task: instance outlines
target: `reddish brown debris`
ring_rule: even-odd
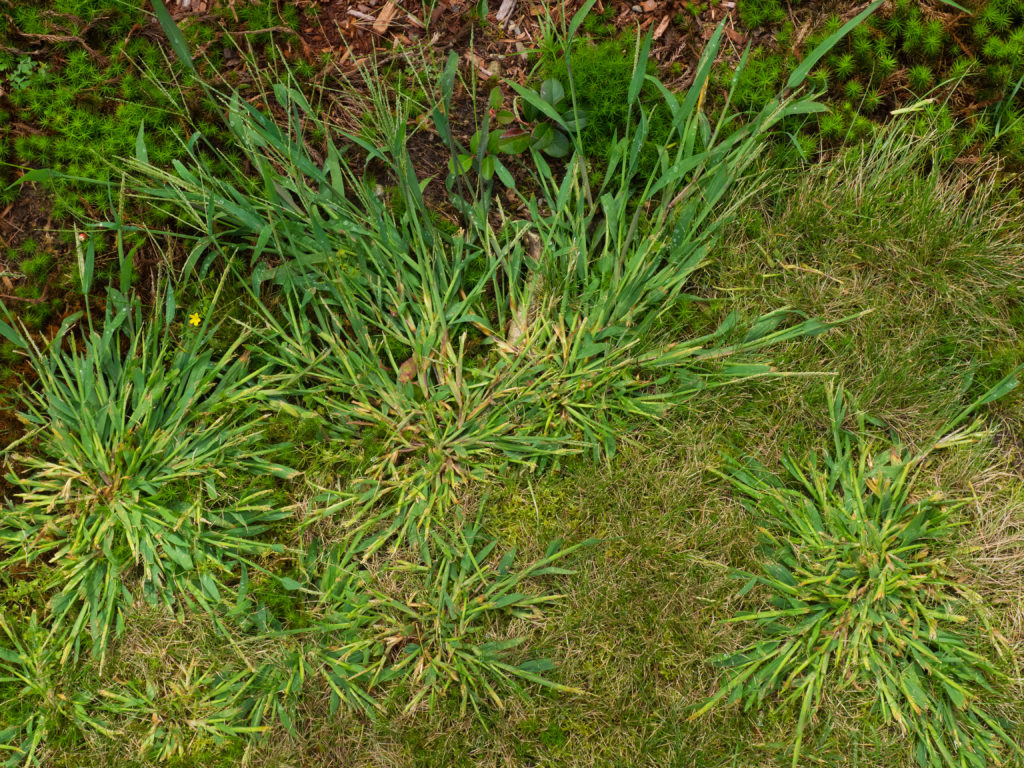
[[[526,53],[537,48],[549,23],[561,26],[563,12],[571,19],[584,0],[567,0],[563,3],[522,0],[490,0],[486,18],[477,18],[479,3],[474,0],[445,0],[425,6],[421,0],[292,0],[306,19],[309,8],[315,9],[315,18],[298,29],[303,51],[307,56],[329,55],[335,65],[349,69],[374,57],[391,55],[397,46],[427,45],[443,55],[454,49],[464,61],[471,61],[481,74],[499,72],[503,77],[525,83],[528,77]],[[650,54],[673,78],[672,86],[684,87],[703,46],[717,25],[734,11],[735,3],[728,0],[714,4],[695,17],[690,0],[601,0],[592,11],[611,20],[617,30],[644,33],[652,30],[655,43]],[[174,16],[217,13],[223,20],[225,8],[237,20],[237,7],[244,3],[263,0],[170,0],[169,6]],[[731,18],[726,23],[727,48],[722,55],[734,59],[749,41],[748,37],[733,27]],[[269,31],[285,33],[285,29],[277,26]],[[240,34],[241,29],[226,29],[231,34]]]

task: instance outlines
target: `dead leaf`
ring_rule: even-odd
[[[659,24],[655,31],[653,35],[653,40],[658,40],[664,33],[668,26],[670,22],[670,16],[665,16]]]
[[[414,357],[411,357],[401,364],[397,379],[398,383],[410,383],[415,379],[419,371],[417,364]]]
[[[498,68],[498,63],[496,60],[489,63],[484,59],[472,51],[467,51],[465,57],[472,67],[476,68],[480,75],[487,79],[497,76],[501,72]]]
[[[373,32],[378,35],[383,35],[387,30],[398,9],[396,4],[393,0],[389,0],[379,14],[372,28]]]
[[[745,36],[734,29],[730,27],[726,27],[724,30],[726,34],[732,43],[738,46],[744,45],[746,40]]]

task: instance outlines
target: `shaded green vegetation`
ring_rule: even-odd
[[[152,162],[166,168],[181,154],[184,143],[197,133],[217,145],[228,138],[217,108],[191,74],[176,65],[153,34],[151,13],[139,5],[111,0],[58,0],[48,4],[19,4],[11,10],[11,25],[0,32],[0,87],[6,94],[0,109],[0,185],[0,207],[15,202],[23,188],[13,183],[25,172],[36,170],[40,195],[26,208],[32,222],[51,222],[45,240],[31,236],[5,259],[9,266],[20,266],[15,294],[25,299],[23,317],[31,328],[38,331],[62,309],[63,295],[71,285],[71,223],[104,219],[115,211],[125,220],[145,219],[143,229],[161,229],[170,219],[160,206],[148,206],[144,212],[125,210],[119,188],[123,171],[117,159],[135,155],[140,126],[146,125],[146,153]],[[189,40],[208,49],[199,71],[209,79],[218,75],[227,54],[249,55],[208,24],[192,23],[184,27]],[[283,23],[271,4],[246,4],[240,12],[245,23],[273,26]],[[144,234],[126,231],[122,235],[124,247],[137,250],[148,245]],[[27,42],[45,46],[43,54],[17,53]],[[279,62],[282,54],[272,47],[268,61]],[[290,20],[293,9],[283,12]]]
[[[638,52],[638,42],[634,36],[625,35],[595,43],[581,39],[569,48],[569,53],[554,40],[545,43],[538,64],[541,79],[553,78],[563,83],[574,83],[571,96],[586,115],[586,122],[581,131],[581,145],[586,156],[593,162],[598,182],[607,168],[614,144],[635,129],[630,123],[635,113],[628,95]],[[660,95],[652,83],[646,81],[641,89],[639,105],[648,113],[646,128],[649,141],[640,157],[641,174],[648,175],[654,172],[657,156],[652,147],[668,144],[671,116],[661,103]],[[656,63],[645,59],[641,63],[644,74],[656,74]]]

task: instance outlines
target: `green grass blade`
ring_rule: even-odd
[[[786,88],[792,90],[800,86],[813,68],[844,36],[875,12],[885,0],[876,0],[869,7],[842,26],[842,27],[819,44],[814,50],[809,53],[793,71],[787,81]]]
[[[188,44],[183,35],[171,16],[162,0],[152,0],[152,5],[157,19],[178,59],[187,70],[195,74],[196,70],[189,49]]]

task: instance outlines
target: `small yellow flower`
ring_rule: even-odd
[[[189,317],[189,323],[194,326],[200,326],[201,319],[198,313],[192,312]]]

